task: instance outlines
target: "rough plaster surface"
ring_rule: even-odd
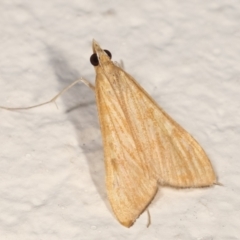
[[[22,0],[10,1],[2,0],[0,11],[0,106],[27,106],[48,100],[70,83],[82,76],[94,83],[95,73],[89,61],[91,53],[91,41],[94,37],[104,48],[112,52],[114,61],[123,60],[126,71],[135,77],[138,81],[168,113],[197,139],[204,148],[211,159],[220,181],[224,186],[202,189],[179,190],[164,188],[160,190],[150,207],[152,222],[150,227],[146,229],[147,215],[143,214],[131,229],[124,228],[115,220],[108,203],[104,182],[104,168],[102,144],[95,103],[94,93],[83,84],[79,84],[57,100],[58,110],[53,104],[27,111],[12,112],[1,110],[0,133],[0,238],[4,240],[35,240],[119,239],[134,239],[235,240],[240,239],[240,69],[240,2],[236,0],[221,0],[217,1],[197,0],[190,1],[164,0],[115,1],[71,0],[34,1]]]

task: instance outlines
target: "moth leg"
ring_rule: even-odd
[[[114,61],[114,63],[115,65],[123,70],[124,70],[124,63],[121,59],[120,62],[118,62]]]
[[[150,212],[147,208],[148,221],[147,224],[147,229],[151,224],[151,217]]]
[[[225,185],[219,182],[215,182],[217,183],[214,183],[214,185],[223,186]]]
[[[123,60],[120,60],[119,66],[124,70],[125,69]]]
[[[93,85],[86,80],[82,78],[75,81],[66,87],[50,100],[39,104],[27,107],[8,107],[0,106],[1,109],[3,109],[11,111],[18,110],[25,110],[35,108],[41,106],[46,105],[53,102],[56,104],[56,101],[58,98],[59,97],[71,88],[79,82],[82,82],[89,87],[94,90],[96,88]]]

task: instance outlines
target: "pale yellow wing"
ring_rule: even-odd
[[[121,224],[130,227],[149,204],[153,198],[158,188],[158,184],[176,187],[198,187],[209,186],[216,183],[216,177],[209,160],[205,153],[198,143],[188,133],[166,114],[142,88],[138,85],[134,79],[120,68],[116,66],[104,56],[100,57],[105,60],[100,66],[96,67],[97,76],[96,79],[96,95],[100,122],[103,140],[106,171],[106,181],[108,197],[115,215]]]

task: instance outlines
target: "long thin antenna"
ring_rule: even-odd
[[[25,110],[34,108],[48,104],[54,102],[56,105],[57,106],[56,102],[55,102],[59,96],[63,94],[68,90],[73,87],[73,86],[79,82],[82,82],[94,91],[95,89],[95,88],[91,83],[86,80],[82,78],[75,81],[66,87],[50,100],[39,104],[27,107],[8,107],[0,106],[1,109],[3,109],[11,111],[20,110]]]

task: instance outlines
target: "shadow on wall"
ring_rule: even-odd
[[[83,84],[79,83],[62,95],[61,98],[66,108],[66,112],[65,112],[72,123],[76,131],[76,137],[78,138],[79,148],[81,148],[87,159],[90,175],[95,185],[98,192],[108,208],[109,207],[106,194],[105,183],[105,174],[102,143],[100,132],[100,127],[98,121],[97,111],[94,92],[89,88]],[[50,57],[50,64],[55,72],[59,85],[59,93],[64,88],[76,80],[83,76],[71,68],[65,59],[66,59],[60,51],[54,47],[48,45],[47,50]],[[79,168],[79,174],[81,174],[81,170]],[[92,67],[90,63],[89,61],[89,67]]]

